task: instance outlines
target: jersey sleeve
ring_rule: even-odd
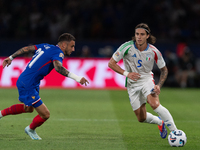
[[[36,48],[34,49],[37,50],[38,49],[36,45],[32,45]]]
[[[159,50],[157,50],[157,49],[152,51],[155,53],[155,57],[154,58],[157,65],[159,69],[163,68],[166,64],[162,56],[162,55]]]
[[[56,60],[60,61],[62,64],[64,57],[64,53],[59,49],[61,48],[56,47],[56,46],[45,43],[40,44],[34,45],[37,49],[36,50],[40,49],[40,48],[44,51],[45,51],[47,58],[49,58],[52,62]]]
[[[62,63],[64,58],[64,56],[63,52],[56,50],[52,55],[51,60],[52,58],[52,61],[58,60],[59,61]]]
[[[44,46],[43,42],[42,44],[39,44],[33,45],[37,51],[39,48],[43,48]]]
[[[32,46],[36,47],[35,48],[35,50],[34,55],[36,51],[44,45],[42,44],[37,44]]]
[[[127,51],[132,45],[131,46],[131,41],[129,42],[127,42],[121,45],[116,51],[113,55],[112,58],[117,62],[118,62],[123,58]]]

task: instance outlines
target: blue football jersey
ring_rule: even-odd
[[[61,49],[57,46],[48,44],[44,43],[46,44],[41,44],[35,45],[36,49],[35,53],[31,60],[26,67],[26,68],[19,77],[17,82],[17,86],[19,87],[30,88],[34,88],[37,86],[39,86],[40,82],[45,76],[49,74],[54,67],[53,65],[53,61],[57,60],[61,62],[61,64],[64,58],[64,54]]]

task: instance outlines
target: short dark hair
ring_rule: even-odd
[[[144,23],[142,23],[138,24],[135,28],[136,31],[137,28],[141,28],[145,29],[146,33],[149,34],[149,38],[147,40],[148,43],[153,44],[156,42],[156,36],[155,38],[152,34],[151,36],[151,31],[148,25]],[[133,39],[131,40],[136,41],[135,36],[131,38]]]
[[[63,34],[59,36],[58,41],[59,42],[66,41],[70,42],[71,41],[75,41],[75,37],[72,35],[68,33],[63,33]]]

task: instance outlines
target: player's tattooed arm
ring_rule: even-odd
[[[3,63],[2,64],[4,69],[7,65],[7,68],[11,63],[14,58],[22,54],[29,52],[34,52],[35,51],[35,47],[33,46],[26,46],[28,47],[24,47],[16,51],[15,53],[3,60]]]
[[[22,54],[30,52],[35,52],[35,46],[33,45],[31,46],[27,46],[22,48],[18,50],[13,54],[12,55],[13,59],[14,58]]]
[[[161,88],[164,83],[166,79],[168,74],[168,70],[166,66],[160,69],[161,70],[160,79],[158,83],[158,84],[160,87]]]
[[[64,67],[63,67],[61,62],[57,60],[52,62],[54,63],[53,64],[56,71],[62,75],[68,77],[69,71]]]

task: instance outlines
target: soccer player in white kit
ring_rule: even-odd
[[[131,41],[126,42],[120,46],[111,58],[108,65],[111,69],[120,74],[126,76],[126,85],[129,96],[131,106],[136,115],[139,122],[149,123],[153,124],[157,124],[160,131],[160,136],[165,139],[167,135],[167,130],[164,125],[166,124],[170,131],[176,130],[177,128],[171,115],[169,111],[164,107],[160,104],[159,99],[160,89],[167,77],[168,71],[164,60],[161,54],[157,48],[152,45],[156,42],[156,38],[150,34],[150,29],[147,24],[141,23],[135,27],[135,35]],[[154,61],[156,63],[161,72],[159,81],[157,85],[155,85],[152,70],[154,65]],[[152,108],[160,117],[155,116],[152,114],[146,111],[146,100]],[[125,71],[117,64],[122,58],[125,67]]]

